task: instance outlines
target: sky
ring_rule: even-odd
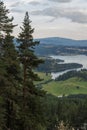
[[[13,32],[15,36],[18,36],[18,34],[21,30],[20,31],[20,26],[22,26],[23,18],[24,20],[25,12],[27,11],[29,12],[30,20],[32,21],[31,26],[35,29],[34,32],[34,38],[38,38],[53,37],[60,37],[74,39],[78,40],[78,39],[82,40],[87,39],[87,0],[3,0],[3,1],[6,6],[8,10],[9,8],[10,13],[9,15],[14,17],[14,24],[18,24],[17,28],[16,26]]]

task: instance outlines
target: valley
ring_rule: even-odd
[[[85,77],[86,79],[87,75],[87,45],[87,41],[75,41],[68,39],[53,38],[53,40],[42,39],[41,42],[42,43],[38,46],[38,50],[37,47],[35,50],[37,55],[38,55],[43,58],[45,62],[39,66],[38,71],[37,73],[41,76],[43,80],[39,82],[38,83],[40,88],[44,90],[48,93],[54,95],[58,97],[59,95],[59,97],[71,95],[87,94],[87,81],[82,78]],[[76,71],[76,74],[71,76],[71,77],[68,77],[68,71],[70,73],[71,70],[74,74],[74,71]],[[85,70],[82,75],[84,77],[81,77],[80,78],[80,73],[78,74],[77,75],[78,71],[81,72],[84,68]],[[55,79],[59,79],[57,77],[61,78],[61,79],[61,81]],[[66,75],[67,78],[64,80],[63,80]],[[55,41],[56,39],[56,43]],[[62,78],[60,77],[64,77]],[[65,42],[66,41],[68,42]],[[76,44],[77,43],[79,44]]]

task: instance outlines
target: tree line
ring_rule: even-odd
[[[85,69],[81,69],[80,71],[74,70],[68,72],[63,74],[64,75],[60,75],[57,79],[56,77],[55,81],[62,81],[66,80],[70,78],[76,77],[81,78],[85,81],[87,81],[87,70]]]
[[[45,60],[44,64],[40,64],[37,69],[38,71],[43,72],[51,73],[54,72],[59,72],[64,71],[70,69],[74,69],[81,68],[84,66],[82,64],[74,63],[59,63],[64,61],[60,59],[59,59],[45,58]]]

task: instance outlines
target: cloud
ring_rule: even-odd
[[[11,7],[16,7],[21,4],[20,2],[16,2],[12,4]]]
[[[23,8],[24,2],[22,1],[16,1],[10,5],[11,9],[10,8],[11,12],[16,13],[23,13],[25,9],[24,6]]]
[[[65,3],[73,1],[71,0],[50,0],[49,1],[56,2]]]
[[[20,9],[12,8],[14,9],[11,9],[12,12],[17,13],[23,13],[24,11]]]
[[[32,1],[30,2],[29,3],[29,4],[34,5],[39,5],[41,3],[36,1]]]
[[[32,11],[31,14],[34,15],[40,15],[47,16],[58,17],[60,14],[60,10],[56,8],[50,8],[52,7],[41,10]]]
[[[49,16],[53,17],[54,20],[58,18],[62,18],[61,17],[69,19],[73,22],[80,23],[87,23],[87,13],[85,13],[86,11],[78,9],[72,8],[63,8],[53,7],[49,7],[51,8],[46,8],[42,10],[38,10],[34,11],[31,12],[32,15],[38,15]]]
[[[72,20],[72,22],[83,23],[87,23],[87,14],[85,14],[85,12],[79,10],[75,10],[75,9],[69,12],[66,12],[65,17]]]

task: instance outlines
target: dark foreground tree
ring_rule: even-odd
[[[43,124],[44,124],[42,120],[43,120],[42,116],[43,116],[41,108],[40,96],[43,95],[43,92],[35,87],[34,82],[35,81],[39,79],[37,75],[37,74],[34,73],[35,68],[41,63],[42,63],[42,60],[37,57],[34,52],[34,46],[39,44],[39,42],[33,40],[33,35],[32,35],[34,31],[31,26],[31,22],[29,18],[28,12],[26,12],[23,23],[23,27],[21,27],[21,34],[20,32],[18,40],[20,44],[19,47],[19,56],[21,64],[22,74],[23,79],[22,82],[22,92],[21,103],[24,103],[22,104],[21,105],[21,112],[23,112],[19,115],[21,115],[22,122],[22,126],[23,130],[34,130],[39,129],[37,128]]]
[[[17,96],[17,92],[19,77],[19,72],[20,68],[18,58],[18,54],[15,47],[13,43],[13,36],[11,36],[11,34],[15,25],[13,25],[12,20],[13,22],[13,18],[9,18],[8,15],[9,12],[4,5],[4,3],[0,1],[0,100],[1,98],[0,103],[1,108],[3,107],[2,111],[0,111],[0,113],[2,112],[1,116],[0,117],[1,118],[3,117],[3,119],[1,119],[0,125],[2,128],[0,129],[13,130],[15,127],[16,116]]]

